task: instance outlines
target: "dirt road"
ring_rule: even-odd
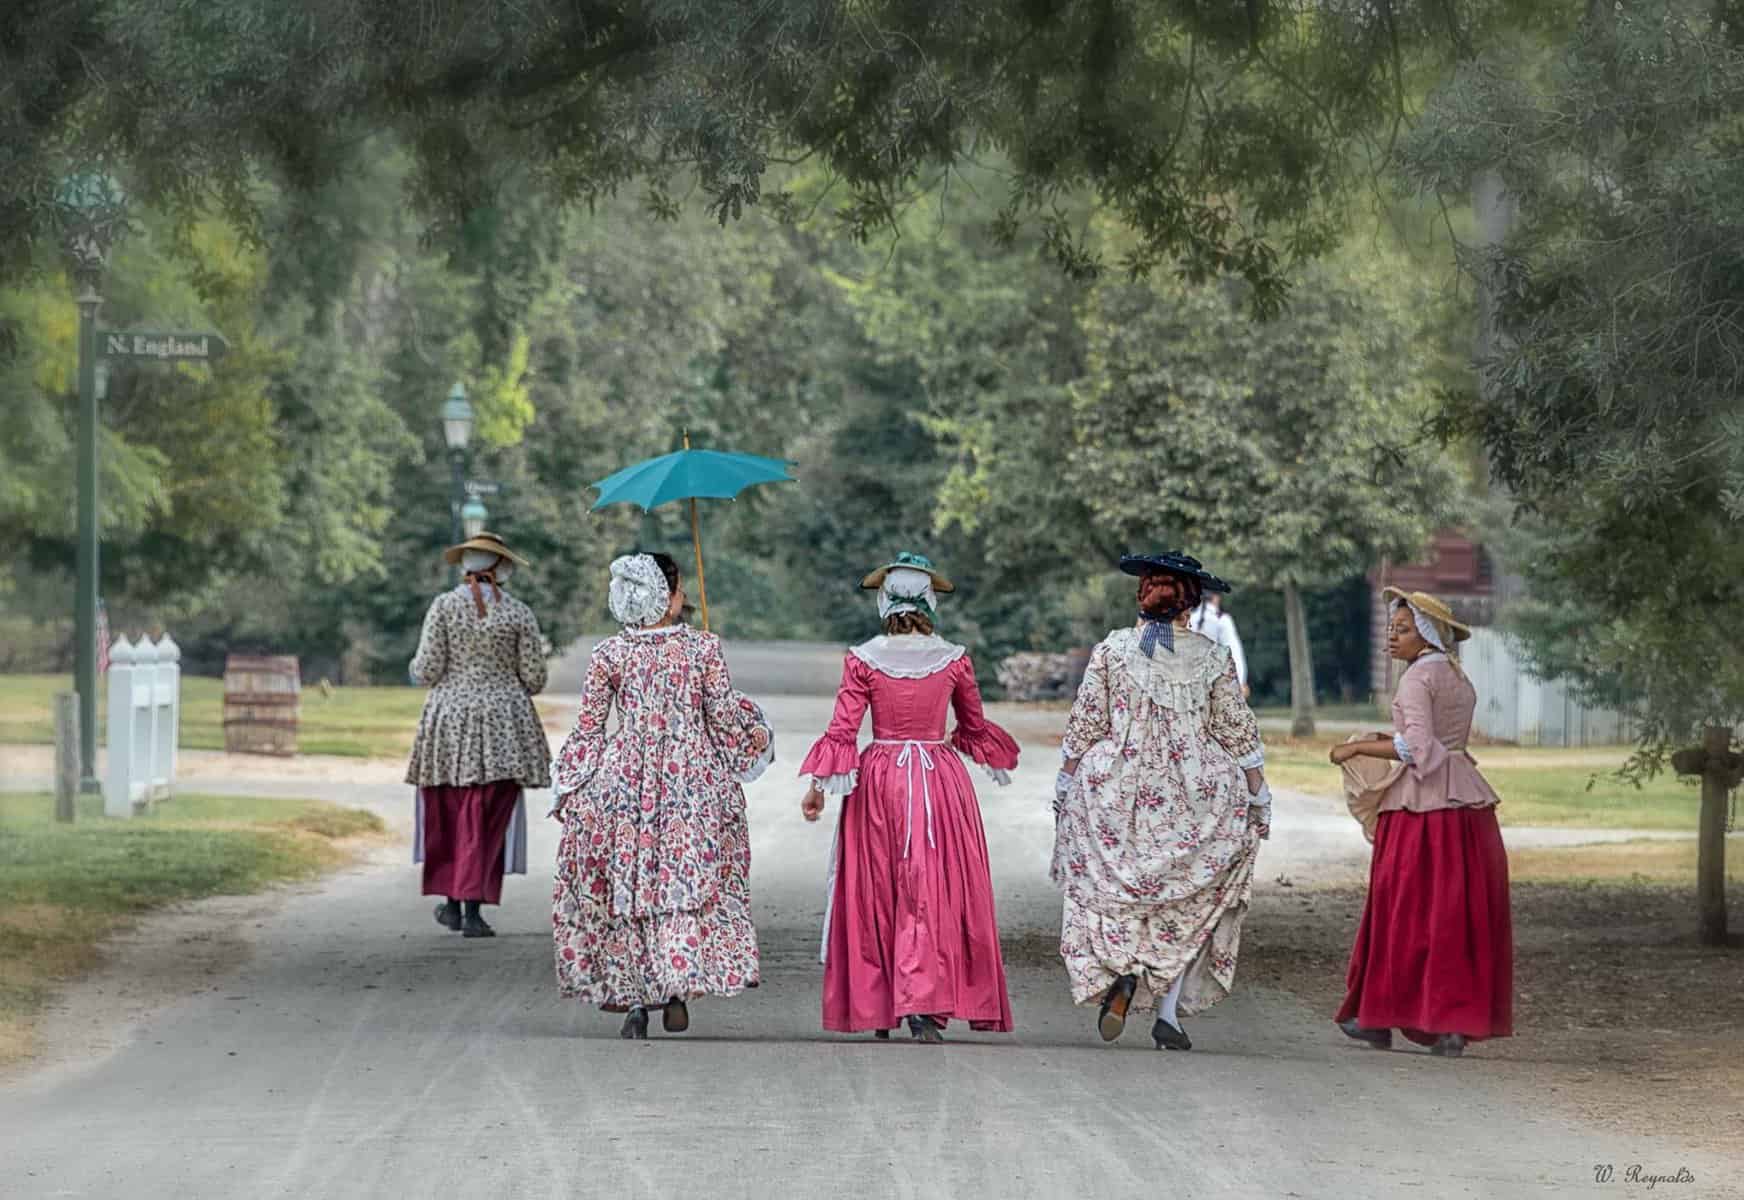
[[[535,820],[529,878],[510,878],[495,940],[465,941],[434,924],[403,844],[322,884],[267,899],[218,900],[156,923],[120,948],[118,961],[50,1023],[60,1062],[0,1087],[0,1194],[10,1197],[748,1196],[863,1196],[1510,1197],[1648,1195],[1623,1179],[1629,1163],[1668,1175],[1687,1167],[1695,1185],[1659,1184],[1656,1196],[1729,1196],[1728,1164],[1648,1141],[1630,1142],[1546,1114],[1522,1065],[1360,1050],[1286,995],[1250,987],[1189,1025],[1197,1047],[1189,1054],[1157,1054],[1137,1027],[1118,1045],[1102,1046],[1047,953],[1058,905],[1046,878],[1053,751],[1037,738],[1011,789],[981,789],[1019,1032],[1010,1036],[959,1034],[943,1049],[825,1035],[819,1029],[817,947],[829,827],[800,820],[793,768],[828,716],[825,700],[774,697],[780,762],[751,792],[755,901],[764,959],[764,987],[735,1001],[695,1004],[690,1034],[620,1042],[615,1018],[562,1002],[552,982],[548,906],[554,826]],[[1282,796],[1263,878],[1360,861],[1365,851],[1354,824],[1319,800]],[[353,766],[344,779],[230,780],[233,790],[322,796],[374,808],[404,829],[410,800],[389,766]],[[150,986],[189,993],[123,1029],[111,1019]],[[1595,1164],[1616,1164],[1616,1182],[1595,1185]]]

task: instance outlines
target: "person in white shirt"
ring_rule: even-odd
[[[1222,610],[1218,593],[1207,591],[1200,605],[1194,609],[1189,618],[1189,628],[1227,648],[1233,661],[1244,700],[1250,695],[1244,651],[1233,618]]]

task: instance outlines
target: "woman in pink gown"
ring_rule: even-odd
[[[877,590],[885,634],[849,652],[831,726],[812,748],[799,772],[814,779],[801,807],[807,820],[818,820],[827,793],[845,796],[832,854],[824,936],[823,1026],[836,1032],[874,1031],[881,1039],[905,1017],[916,1039],[939,1043],[949,1019],[964,1020],[975,1030],[1009,1032],[1012,1026],[984,833],[974,789],[960,754],[979,762],[1002,786],[1019,759],[1017,742],[985,718],[973,666],[964,649],[934,634],[935,594],[954,590],[924,557],[905,554],[864,579],[862,587]],[[870,706],[874,741],[861,753],[856,738]],[[956,728],[946,741],[946,711],[955,711]]]

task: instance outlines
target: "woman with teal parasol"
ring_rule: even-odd
[[[562,995],[625,1015],[620,1035],[631,1040],[647,1037],[650,1011],[660,1009],[667,1033],[689,1028],[689,1002],[703,996],[728,997],[759,984],[759,957],[749,898],[750,851],[742,783],[759,777],[773,757],[773,732],[759,707],[732,687],[719,637],[684,624],[685,591],[676,562],[664,554],[630,554],[612,562],[608,604],[621,632],[600,642],[592,654],[577,723],[552,764],[553,814],[562,820],[553,902],[554,963]],[[647,510],[676,499],[690,499],[700,587],[702,564],[696,498],[731,497],[751,483],[788,478],[784,462],[688,448],[684,451],[636,465],[600,482],[597,505],[631,501]]]

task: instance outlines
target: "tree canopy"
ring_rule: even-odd
[[[1512,558],[1529,586],[1520,621],[1541,666],[1642,717],[1644,768],[1657,767],[1667,746],[1709,724],[1731,727],[1744,719],[1744,654],[1729,631],[1744,619],[1744,414],[1744,269],[1736,198],[1744,181],[1744,29],[1729,6],[1646,1],[1600,7],[1550,62],[1513,57],[1472,63],[1436,95],[1406,149],[1412,179],[1445,194],[1461,192],[1481,167],[1499,170],[1519,212],[1510,233],[1474,267],[1494,283],[1499,339],[1479,367],[1482,385],[1448,391],[1440,414],[1444,434],[1476,438],[1519,515]]]
[[[215,202],[255,232],[262,230],[261,180],[298,193],[335,185],[355,169],[358,146],[389,135],[411,155],[404,194],[450,248],[489,239],[497,215],[523,192],[592,203],[634,182],[655,212],[672,213],[692,183],[717,219],[737,218],[755,205],[791,218],[800,203],[771,173],[800,160],[821,167],[833,187],[819,202],[854,237],[893,226],[904,208],[967,165],[998,159],[1014,180],[997,229],[1007,240],[1027,226],[1075,276],[1106,266],[1061,208],[1088,193],[1136,233],[1118,263],[1138,273],[1166,263],[1200,280],[1224,272],[1243,276],[1260,311],[1276,309],[1290,264],[1331,246],[1342,228],[1333,200],[1349,185],[1352,154],[1383,164],[1424,63],[1455,58],[1496,22],[1541,22],[1572,7],[1511,0],[982,0],[427,0],[411,12],[394,0],[225,0],[169,6],[144,0],[19,0],[0,14],[0,275],[17,274],[53,236],[53,196],[66,169],[93,160],[117,164],[146,202],[187,215]]]

